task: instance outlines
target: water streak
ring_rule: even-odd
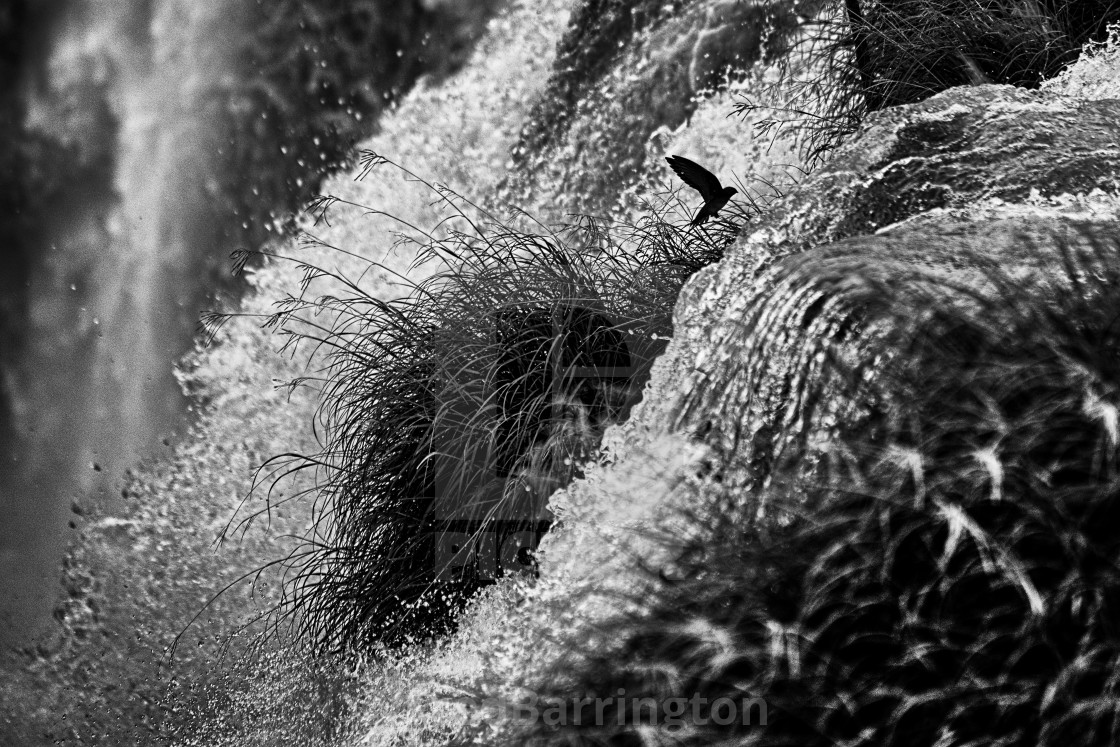
[[[0,483],[0,516],[0,640],[11,643],[26,639],[45,622],[58,591],[57,568],[67,538],[65,527],[70,506],[106,502],[123,469],[155,450],[181,414],[184,404],[172,374],[173,362],[188,348],[209,281],[202,268],[208,256],[226,252],[214,217],[221,142],[220,91],[235,69],[229,51],[238,24],[231,1],[198,6],[178,0],[69,0],[53,16],[42,58],[30,65],[23,84],[27,130],[69,147],[73,175],[45,208],[47,226],[29,277],[27,342],[20,360],[7,374],[13,398],[16,470]]]

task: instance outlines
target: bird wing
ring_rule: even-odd
[[[714,174],[698,164],[686,158],[674,154],[666,159],[674,171],[684,182],[698,191],[706,202],[722,192],[723,188],[719,180]]]

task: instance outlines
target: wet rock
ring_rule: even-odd
[[[862,133],[776,209],[770,222],[772,239],[792,248],[871,232],[930,209],[967,207],[983,200],[997,198],[1009,202],[1021,201],[1035,191],[1043,196],[1087,192],[1097,188],[1114,192],[1120,185],[1120,142],[1117,124],[1120,119],[1120,100],[1081,101],[1007,86],[987,85],[954,89],[915,105],[890,109],[870,116]]]
[[[1115,222],[1120,214],[1120,100],[1087,101],[1008,87],[991,85],[953,89],[919,104],[891,109],[869,117],[863,132],[837,152],[833,159],[778,202],[759,224],[749,229],[720,263],[701,270],[684,288],[675,309],[675,340],[655,374],[654,386],[678,413],[682,393],[723,389],[743,368],[741,341],[750,334],[743,321],[758,294],[772,292],[774,279],[765,274],[783,258],[805,252],[830,252],[829,243],[857,238],[867,270],[879,272],[888,265],[901,276],[905,268],[962,273],[978,283],[986,263],[995,262],[1026,279],[1043,277],[1061,262],[1059,248],[1069,242],[1083,220],[1101,226]],[[675,425],[692,427],[705,420],[700,410]],[[860,269],[852,266],[852,282],[859,282]],[[652,420],[669,417],[665,410]]]
[[[954,631],[942,654],[959,669],[924,670],[939,695],[965,681],[983,717],[952,727],[956,736],[971,729],[977,742],[1001,738],[1001,732],[1103,734],[1098,743],[1114,743],[1114,726],[1082,718],[1087,702],[1111,698],[1096,668],[1111,672],[1112,650],[1086,664],[1083,690],[1053,703],[1043,698],[1083,655],[1089,625],[1057,616],[1064,579],[1078,578],[1096,593],[1114,581],[1080,576],[1079,561],[1052,560],[1041,544],[1022,544],[1025,523],[993,524],[983,543],[1014,542],[1031,568],[1061,568],[1052,587],[1015,597],[1022,611],[1006,617],[1011,641],[1076,632],[1058,664],[1002,669],[1007,657],[997,657],[989,675],[1026,693],[1024,710],[1010,718],[967,667],[977,666],[969,630],[987,645],[1003,607],[988,586],[959,587],[948,564],[925,563],[928,582],[911,573],[940,549],[945,529],[906,562],[867,560],[874,544],[893,552],[918,534],[914,524],[887,515],[944,500],[982,517],[999,512],[1072,516],[1069,547],[1091,547],[1096,537],[1079,496],[1113,496],[1116,439],[1115,288],[1120,280],[1117,101],[1087,102],[990,86],[957,90],[871,118],[861,135],[774,207],[720,262],[695,276],[677,302],[675,340],[659,364],[622,456],[593,480],[577,482],[552,500],[578,518],[543,544],[542,578],[575,570],[631,580],[612,557],[580,569],[579,514],[584,505],[606,507],[586,527],[618,527],[621,510],[644,502],[634,537],[661,533],[658,547],[636,551],[646,568],[661,568],[666,547],[690,551],[690,535],[710,556],[686,582],[631,590],[640,615],[622,615],[588,626],[611,636],[589,668],[572,656],[543,680],[577,683],[576,692],[636,692],[657,672],[656,697],[666,697],[664,671],[680,672],[691,694],[710,671],[724,671],[729,649],[744,677],[737,686],[774,704],[791,692],[795,702],[773,710],[788,715],[810,702],[812,715],[790,717],[743,738],[765,744],[803,743],[821,736],[796,733],[801,724],[817,724],[826,738],[848,730],[847,714],[860,713],[860,734],[876,744],[903,744],[948,730],[958,704],[908,693],[909,701],[939,705],[901,720],[893,708],[852,706],[900,671],[900,693],[915,682],[908,665],[899,669],[850,642],[894,613],[896,598],[910,606],[883,640],[902,641],[895,629],[922,630],[898,662],[929,651],[929,630]],[[785,527],[808,526],[868,526],[870,541],[853,533],[829,547],[814,539],[792,550]],[[938,603],[931,624],[914,625],[917,597],[934,588],[955,588],[963,602],[956,613]],[[685,443],[708,451],[673,473],[656,474]],[[838,570],[803,572],[802,561],[825,564],[854,548],[857,560]],[[830,640],[810,626],[842,619],[843,633]],[[871,613],[865,590],[880,583],[886,603]],[[719,650],[719,669],[697,664],[696,651]],[[868,476],[883,467],[896,481],[872,488]],[[695,519],[692,526],[672,527],[668,508]],[[873,581],[866,587],[845,586],[857,568]],[[811,493],[836,488],[813,513]],[[967,629],[955,622],[982,614],[984,625]],[[875,686],[852,685],[855,671],[866,672]],[[741,522],[724,534],[721,522],[739,511]],[[945,518],[933,510],[923,526],[942,527]],[[713,629],[731,645],[710,647]],[[637,472],[655,476],[635,492]],[[1084,457],[1089,467],[1055,467]],[[775,547],[774,563],[754,553]],[[734,739],[727,729],[706,741]],[[856,665],[835,665],[848,652]],[[682,644],[683,630],[701,633]],[[850,499],[847,519],[836,509]]]

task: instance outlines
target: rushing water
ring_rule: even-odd
[[[28,61],[20,84],[27,131],[64,147],[69,168],[62,185],[37,209],[42,227],[31,257],[23,342],[18,360],[5,371],[14,416],[10,468],[0,481],[0,592],[1,638],[8,644],[28,637],[44,621],[58,591],[58,564],[67,539],[67,520],[92,500],[104,500],[125,468],[156,449],[184,408],[172,371],[173,362],[187,349],[211,283],[205,269],[215,256],[227,253],[212,208],[221,139],[215,94],[235,69],[220,33],[232,34],[238,25],[231,2],[197,4],[146,0],[74,0],[56,5],[40,36],[47,43]]]
[[[17,351],[0,356],[0,558],[0,647],[29,640],[45,621],[58,593],[58,564],[68,538],[67,524],[93,502],[111,509],[123,470],[168,445],[186,406],[173,375],[173,364],[191,345],[200,316],[228,277],[230,251],[264,239],[273,213],[284,214],[312,195],[320,176],[343,161],[349,144],[370,132],[378,111],[425,73],[443,74],[461,62],[497,5],[496,0],[208,0],[17,0],[0,23],[27,16],[16,99],[23,112],[19,145],[27,153],[21,186],[36,190],[29,216],[23,216],[22,257],[3,256],[21,278],[4,277],[0,310],[18,333]]]

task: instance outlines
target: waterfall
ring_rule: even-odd
[[[57,568],[67,537],[65,526],[71,509],[114,500],[110,492],[123,470],[154,450],[174,427],[185,406],[172,372],[174,361],[188,349],[211,282],[205,269],[215,256],[228,254],[214,212],[222,137],[219,92],[235,71],[231,51],[238,23],[231,2],[196,4],[174,0],[67,0],[46,21],[44,49],[26,67],[21,91],[26,109],[25,130],[65,148],[68,177],[42,208],[42,238],[31,259],[24,344],[18,360],[5,373],[13,410],[12,473],[0,478],[0,620],[1,636],[28,634],[45,619],[57,593]]]

